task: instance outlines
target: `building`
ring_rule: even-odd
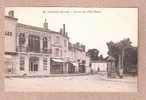
[[[70,67],[69,65],[70,69],[72,69],[71,72],[79,72],[83,73],[87,71],[85,71],[86,64],[85,66],[86,60],[85,46],[77,42],[78,43],[74,44],[69,43],[69,57],[68,55],[69,59],[69,62],[71,62]]]
[[[5,60],[6,66],[8,66],[6,69],[7,74],[10,75],[46,75],[53,74],[72,73],[79,72],[84,73],[85,71],[86,55],[85,51],[85,47],[84,45],[80,45],[80,43],[75,44],[71,44],[69,40],[68,34],[65,30],[65,24],[63,24],[63,28],[60,29],[60,32],[56,32],[49,29],[48,26],[47,20],[45,18],[45,22],[43,24],[44,28],[29,25],[21,24],[23,23],[18,23],[18,19],[14,17],[14,11],[9,11],[9,16],[5,16]]]
[[[93,73],[103,72],[107,72],[107,61],[98,60],[96,61],[92,61],[91,64],[91,69]]]
[[[86,62],[85,67],[86,73],[91,73],[91,64],[90,66],[91,62],[90,58],[87,54],[86,56]]]

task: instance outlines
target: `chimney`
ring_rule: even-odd
[[[14,11],[12,10],[11,9],[8,13],[8,14],[10,17],[14,17]]]
[[[65,36],[65,24],[63,24],[63,33]]]
[[[46,19],[45,18],[44,27],[46,29],[48,29],[48,24]]]

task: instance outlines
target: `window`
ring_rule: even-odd
[[[24,57],[20,57],[20,71],[24,71],[25,62],[25,58]]]
[[[39,58],[37,57],[30,57],[29,60],[29,70],[30,72],[34,72],[38,71],[39,63]]]
[[[85,64],[87,62],[84,60],[82,60],[82,64]]]
[[[56,48],[55,53],[56,56],[59,56],[59,48]]]
[[[34,64],[34,71],[38,71],[38,64]]]
[[[40,50],[40,37],[38,36],[33,35],[29,35],[28,45],[29,47],[29,51],[39,52]]]
[[[48,45],[47,37],[44,37],[43,40],[43,51],[47,51]]]
[[[49,59],[45,58],[43,60],[43,69],[46,70],[47,70],[48,61],[47,60]]]
[[[23,46],[25,43],[25,34],[24,33],[20,33],[19,36],[19,46]]]
[[[64,46],[67,47],[67,40],[64,40]]]
[[[5,32],[5,35],[10,36],[12,36],[12,32]]]
[[[59,43],[60,41],[60,37],[58,36],[56,36],[56,42],[54,43]]]
[[[80,62],[80,59],[78,59],[77,62]]]

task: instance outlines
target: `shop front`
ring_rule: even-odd
[[[62,59],[58,59],[54,58],[49,61],[51,61],[50,64],[51,65],[50,68],[50,73],[53,74],[62,74],[63,73],[63,69],[64,61]]]
[[[85,65],[83,64],[79,64],[79,72],[81,73],[85,73]]]
[[[68,73],[75,73],[75,67],[76,67],[74,63],[70,62],[68,62]]]

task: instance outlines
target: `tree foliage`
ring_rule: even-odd
[[[134,47],[130,44],[132,43],[129,38],[125,39],[124,39],[119,42],[114,43],[114,42],[111,41],[107,43],[108,51],[108,55],[113,56],[116,60],[116,66],[118,66],[118,61],[119,59],[118,60],[119,55],[122,55],[123,57],[123,63],[124,71],[126,72],[128,68],[132,66],[136,66],[137,64],[137,47]],[[123,52],[124,50],[124,54]]]
[[[90,58],[92,61],[97,60],[99,59],[98,54],[99,56],[99,50],[95,49],[89,49],[87,52],[87,54]]]

